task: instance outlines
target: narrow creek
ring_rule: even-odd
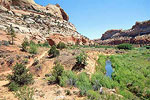
[[[108,61],[107,59],[105,68],[106,70],[106,76],[111,77],[109,78],[113,78],[111,76],[113,72],[113,69],[111,65],[111,61],[109,59]]]

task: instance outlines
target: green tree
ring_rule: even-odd
[[[54,66],[51,78],[50,77],[49,83],[58,83],[59,85],[60,81],[60,78],[62,74],[64,71],[64,67],[59,63],[57,63],[56,66]]]
[[[52,46],[50,50],[48,52],[49,57],[54,57],[59,56],[60,52],[59,54],[59,50],[57,50],[56,46]]]
[[[83,53],[80,53],[80,55],[76,57],[76,62],[78,65],[82,65],[86,66],[87,64],[86,59],[87,61],[87,54],[85,52],[81,52]]]
[[[57,48],[61,50],[65,48],[66,48],[66,47],[65,43],[61,42],[59,42],[57,46]]]
[[[80,94],[81,96],[86,95],[88,90],[92,90],[92,86],[90,82],[89,76],[84,72],[83,72],[78,75],[78,79],[76,83],[76,85],[80,90]]]
[[[8,75],[8,79],[10,82],[9,86],[10,85],[12,85],[12,82],[14,86],[14,83],[19,87],[33,83],[33,78],[32,74],[30,74],[28,69],[26,69],[26,67],[24,65],[20,64],[17,63],[13,68],[13,72],[12,75]],[[10,87],[9,89],[11,90]]]

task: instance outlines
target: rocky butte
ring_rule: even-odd
[[[0,38],[3,40],[10,40],[5,36],[6,34],[7,29],[11,24],[17,35],[17,39],[15,40],[16,44],[20,44],[24,37],[27,37],[28,39],[42,42],[46,40],[48,40],[51,45],[53,45],[58,43],[61,41],[65,43],[74,44],[88,45],[94,42],[92,42],[92,41],[78,33],[75,27],[72,23],[69,22],[69,17],[67,14],[58,4],[54,5],[49,4],[46,6],[42,6],[35,3],[34,0],[0,0],[0,31],[1,31],[0,35],[4,37],[5,38]]]
[[[123,43],[139,44],[140,45],[150,45],[150,20],[147,21],[141,22],[135,22],[137,23],[133,26],[132,27],[131,29],[125,30],[120,29],[118,30],[109,30],[104,33],[101,38],[102,39],[97,39],[94,41],[100,44],[107,45],[117,45]]]

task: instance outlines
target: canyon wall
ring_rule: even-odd
[[[135,22],[137,23],[133,26],[132,27],[131,29],[127,30],[109,30],[102,35],[101,39],[96,39],[95,42],[102,44],[119,45],[117,44],[125,43],[138,44],[149,45],[150,43],[150,20],[146,21],[140,22]]]
[[[42,6],[37,4],[32,0],[0,0],[0,30],[7,31],[11,24],[13,28],[14,29],[16,34],[21,34],[30,39],[38,41],[53,40],[58,40],[59,37],[51,38],[53,35],[54,34],[59,34],[60,36],[63,35],[64,37],[65,38],[72,37],[78,40],[79,38],[79,40],[83,38],[87,40],[90,44],[90,40],[84,36],[83,36],[77,32],[76,28],[73,24],[69,22],[69,17],[65,11],[57,4],[55,5],[49,4],[46,6]],[[72,41],[72,44],[76,44],[76,41]],[[84,43],[79,43],[83,45],[86,43],[82,42]],[[61,37],[60,40],[61,42]]]

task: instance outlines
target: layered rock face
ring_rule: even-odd
[[[48,39],[47,37],[47,40],[51,46],[56,45],[60,42],[62,42],[66,44],[74,45],[78,44],[76,45],[87,45],[94,44],[93,41],[89,40],[89,39],[84,37],[76,38],[73,36],[65,36],[61,34],[55,34],[51,35]]]
[[[44,41],[48,39],[54,39],[50,37],[54,35],[52,34],[60,34],[64,36],[64,38],[72,37],[78,40],[78,39],[85,38],[85,37],[79,34],[76,30],[75,26],[71,23],[69,21],[69,17],[65,11],[57,4],[56,5],[52,5],[50,4],[45,7],[37,4],[32,0],[0,0],[0,30],[7,31],[7,28],[10,27],[11,24],[14,29],[16,34],[21,34],[26,36],[27,38],[32,39],[38,41]],[[76,45],[75,41],[71,43]],[[84,42],[80,44],[85,44]]]
[[[148,44],[146,45],[150,44],[150,20],[142,22],[136,22],[136,23],[131,29],[127,30],[110,30],[106,32],[102,35],[101,39],[95,40],[96,41],[101,44],[106,44],[115,45],[123,43],[141,44]]]

